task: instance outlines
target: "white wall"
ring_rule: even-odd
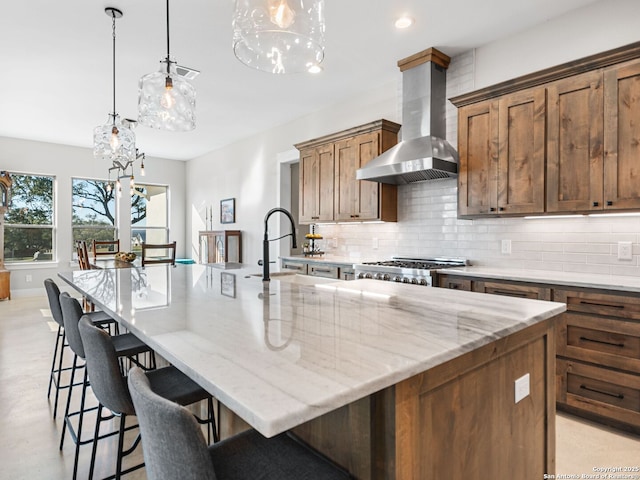
[[[11,272],[11,285],[12,295],[28,293],[30,289],[42,289],[44,278],[56,278],[57,272],[71,269],[72,238],[71,227],[71,177],[107,179],[108,164],[95,160],[91,149],[2,137],[0,137],[0,169],[11,172],[53,175],[56,179],[56,224],[55,241],[58,256],[57,261],[52,263],[44,262],[28,266],[6,265]],[[185,162],[148,157],[145,161],[146,176],[137,178],[138,181],[153,184],[170,185],[170,237],[178,241],[178,256],[182,256],[186,250],[185,219]],[[32,282],[26,282],[26,275],[32,275]]]

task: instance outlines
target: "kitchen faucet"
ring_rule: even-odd
[[[295,224],[292,216],[290,212],[283,208],[272,208],[265,216],[264,221],[263,257],[262,261],[263,271],[263,282],[267,282],[270,281],[269,272],[269,241],[279,240],[287,236],[292,236],[292,248],[297,248],[295,230]],[[268,221],[271,215],[277,212],[280,212],[286,215],[289,219],[291,223],[291,233],[269,240],[268,237]]]

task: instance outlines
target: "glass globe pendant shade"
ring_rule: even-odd
[[[312,66],[321,64],[324,57],[324,0],[235,0],[233,23],[233,48],[235,56],[247,66],[266,72],[279,74],[307,72]]]
[[[141,77],[139,83],[138,114],[138,123],[153,128],[169,131],[189,131],[195,129],[195,107],[196,91],[192,84],[177,74],[175,61],[163,58],[160,62],[160,70]]]
[[[94,158],[112,161],[116,160],[121,161],[134,161],[136,157],[135,136],[134,132],[125,126],[123,124],[117,114],[110,114],[107,122],[103,125],[97,126],[94,130]]]

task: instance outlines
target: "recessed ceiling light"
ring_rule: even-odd
[[[319,73],[323,71],[323,69],[320,65],[316,64],[315,64],[308,67],[308,72],[314,74],[315,74]]]
[[[399,29],[405,29],[409,27],[414,24],[414,19],[408,15],[404,15],[400,17],[395,21],[395,27]]]

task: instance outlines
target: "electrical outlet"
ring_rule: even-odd
[[[530,374],[528,373],[515,380],[515,403],[517,403],[528,396],[530,393]]]
[[[505,255],[510,255],[511,253],[511,240],[509,239],[503,239],[501,242],[501,253]]]
[[[373,239],[372,237],[372,249],[378,249],[379,245],[378,238],[374,237]]]
[[[28,284],[28,282],[32,282],[32,276],[31,274],[27,274],[25,277],[25,280]]]
[[[618,254],[617,256],[619,260],[633,260],[632,249],[632,242],[628,241],[619,241],[618,244]]]

